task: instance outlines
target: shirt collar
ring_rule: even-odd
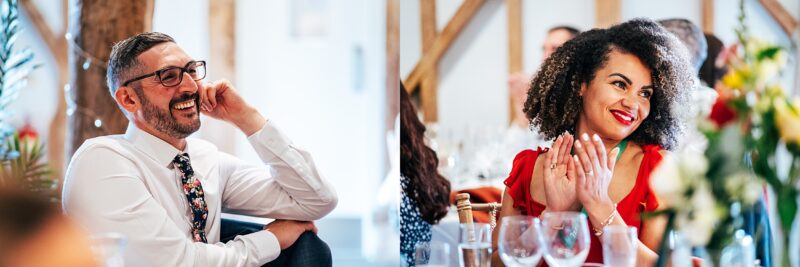
[[[184,153],[188,151],[188,141],[186,147],[183,152],[179,150],[163,140],[140,129],[133,123],[129,123],[124,138],[130,142],[138,149],[151,158],[163,166],[170,168],[172,167],[172,162],[176,155],[180,153]]]

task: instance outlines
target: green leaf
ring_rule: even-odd
[[[767,59],[774,59],[778,53],[782,50],[782,48],[777,46],[771,46],[762,50],[757,53],[756,58],[759,62],[760,61]]]
[[[781,221],[782,229],[791,229],[793,221],[796,215],[797,211],[797,191],[793,188],[788,186],[783,188],[778,192],[778,200],[779,206],[777,204],[780,221]]]

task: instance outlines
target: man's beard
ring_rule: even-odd
[[[167,110],[162,109],[151,103],[144,94],[140,94],[141,96],[142,108],[144,119],[152,125],[156,130],[174,138],[182,139],[187,137],[198,130],[201,124],[199,117],[199,106],[196,102],[193,108],[197,109],[197,116],[190,122],[185,124],[179,123],[175,117],[171,114],[172,106],[176,103],[182,102],[193,99],[197,102],[198,94],[185,94],[171,100]]]

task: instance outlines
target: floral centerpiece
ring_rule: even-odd
[[[704,246],[710,251],[720,251],[730,241],[734,231],[742,226],[739,213],[750,209],[763,193],[766,183],[776,194],[777,212],[783,232],[784,251],[781,266],[789,266],[789,234],[796,216],[800,173],[800,99],[787,97],[783,89],[776,81],[787,58],[785,49],[750,36],[744,23],[744,7],[740,1],[740,25],[736,30],[738,43],[724,50],[720,58],[729,70],[715,89],[719,95],[709,114],[701,114],[702,118],[696,121],[696,129],[702,132],[707,141],[705,149],[683,148],[662,165],[653,180],[653,188],[669,208],[664,211],[670,218],[668,227],[681,230],[694,246]]]

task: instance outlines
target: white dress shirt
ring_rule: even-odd
[[[128,242],[125,257],[126,266],[259,266],[276,258],[281,250],[276,237],[267,230],[237,237],[226,243],[220,243],[221,212],[226,212],[261,217],[310,221],[319,219],[333,210],[337,203],[337,197],[333,186],[320,176],[309,154],[293,145],[269,120],[262,129],[250,136],[248,140],[266,165],[252,164],[220,151],[212,144],[203,140],[188,138],[185,150],[181,151],[130,123],[125,134],[100,137],[87,140],[75,153],[68,168],[64,184],[63,205],[65,212],[93,233],[119,232],[127,236]],[[201,181],[208,209],[206,230],[208,243],[194,242],[191,237],[191,213],[182,188],[180,172],[171,163],[176,154],[188,152],[196,177]]]

